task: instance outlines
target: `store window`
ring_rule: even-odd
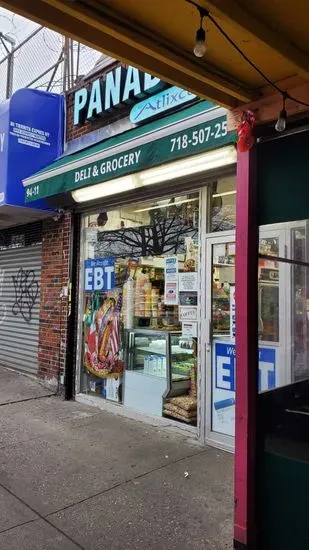
[[[213,184],[212,188],[211,203],[211,232],[226,231],[235,229],[236,225],[236,177],[234,176],[222,178]]]
[[[164,415],[194,425],[197,417],[197,367],[199,267],[199,193],[191,193],[146,203],[123,206],[114,210],[97,212],[84,218],[84,292],[83,343],[81,379],[81,391],[120,403],[148,414]]]
[[[235,238],[233,234],[226,236],[215,234],[208,241],[208,262],[212,267],[212,293],[209,301],[211,318],[210,350],[212,363],[211,370],[212,396],[211,431],[226,436],[235,436],[235,414],[236,390],[235,386],[236,368],[236,347],[235,338],[237,330],[235,315],[236,308],[235,293]],[[275,228],[271,226],[261,228],[259,244],[258,281],[258,317],[259,339],[259,391],[264,391],[285,383],[290,362],[289,358],[291,333],[288,339],[283,325],[287,320],[288,302],[291,306],[291,290],[293,295],[294,286],[287,286],[289,278],[287,263],[280,262],[280,257],[284,254],[286,242],[286,229],[282,227]]]
[[[309,284],[309,256],[308,221],[265,226],[260,231],[258,286],[259,321],[258,325],[259,335],[259,391],[265,391],[309,378],[308,356],[309,344]]]

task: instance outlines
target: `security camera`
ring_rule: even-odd
[[[55,222],[60,221],[63,217],[65,212],[64,209],[60,208],[59,208],[53,217],[53,219]]]

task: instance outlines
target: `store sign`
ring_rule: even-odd
[[[122,104],[130,103],[141,99],[147,95],[155,93],[159,89],[168,85],[160,79],[142,72],[135,68],[130,66],[127,68],[119,66],[115,69],[107,73],[104,80],[101,77],[93,82],[90,90],[84,87],[76,91],[74,95],[74,125],[82,123],[88,120],[93,120],[98,117],[102,116]]]
[[[235,411],[236,370],[236,344],[214,341],[213,362],[213,421],[212,430],[228,435],[234,435]],[[275,388],[276,384],[276,348],[259,347],[259,362],[258,385],[259,392]]]
[[[161,138],[155,139],[138,147],[134,147],[123,152],[106,157],[100,161],[86,163],[88,159],[80,160],[80,168],[70,169],[70,162],[58,175],[52,176],[42,175],[42,180],[26,186],[26,203],[42,197],[46,197],[70,191],[75,189],[102,182],[171,161],[186,157],[229,144],[235,141],[235,135],[227,133],[227,120],[224,116],[197,125],[182,131]],[[78,158],[74,158],[74,165],[78,164]]]
[[[115,261],[114,257],[106,257],[108,258],[96,259],[91,259],[85,260],[84,279],[84,291],[105,291],[112,290],[115,285]]]
[[[9,100],[0,104],[0,204],[19,207],[23,207],[25,202],[25,195],[21,180],[43,169],[61,155],[63,151],[63,132],[64,96],[32,89],[20,89],[15,92]],[[47,204],[41,203],[32,206],[39,209],[47,209]],[[16,224],[20,217],[19,213],[16,209]]]
[[[180,306],[179,309],[179,321],[196,321],[197,319],[197,306]]]
[[[134,105],[130,113],[130,121],[135,124],[137,124],[150,118],[161,114],[169,110],[184,104],[196,98],[197,96],[176,86],[174,86],[166,90],[160,92],[149,98]]]

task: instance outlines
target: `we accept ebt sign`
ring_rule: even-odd
[[[115,285],[115,261],[114,257],[105,257],[107,258],[91,259],[85,260],[84,268],[84,291],[103,291],[112,290]]]
[[[216,342],[215,345],[216,382],[216,387],[225,390],[235,391],[236,361],[236,348],[235,344]],[[271,389],[275,387],[276,352],[274,348],[259,348],[259,362],[258,385],[259,392]]]
[[[235,410],[236,370],[236,346],[232,343],[215,341],[213,347],[213,378],[212,387],[213,395],[212,418],[212,430],[216,431],[223,434],[234,436],[235,424]],[[276,348],[259,347],[259,356],[258,385],[259,391],[269,390],[276,387]]]

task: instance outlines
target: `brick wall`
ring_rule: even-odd
[[[42,247],[41,297],[40,310],[39,344],[38,361],[38,376],[49,382],[54,388],[59,387],[60,376],[64,374],[66,353],[68,297],[61,297],[62,288],[68,286],[69,274],[70,250],[71,215],[67,212],[62,219],[56,221],[51,218],[43,222]]]

